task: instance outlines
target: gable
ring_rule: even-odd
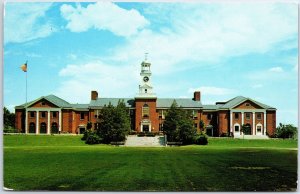
[[[233,108],[234,109],[264,109],[264,108],[249,100],[247,100],[243,102]]]
[[[44,99],[40,99],[40,100],[29,106],[29,107],[42,108],[56,108],[59,107],[50,102]]]

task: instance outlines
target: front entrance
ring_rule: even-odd
[[[42,134],[46,134],[47,132],[47,124],[44,122],[40,124],[40,133]]]
[[[261,124],[257,124],[256,129],[256,135],[263,135],[263,129]]]
[[[79,130],[79,134],[83,134],[85,130],[85,128],[84,127],[80,127]]]
[[[142,127],[142,131],[145,132],[149,132],[149,125],[143,125]]]

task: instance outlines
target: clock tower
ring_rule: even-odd
[[[158,132],[159,126],[158,120],[158,116],[156,110],[156,102],[157,98],[155,93],[153,93],[153,88],[151,82],[151,74],[152,76],[151,69],[151,63],[147,61],[147,52],[146,55],[145,59],[141,64],[140,80],[139,91],[136,96],[135,99],[135,118],[136,128],[135,130],[139,132]]]
[[[155,92],[154,94],[153,92],[153,88],[151,82],[151,63],[147,61],[147,57],[145,57],[145,59],[141,64],[141,70],[140,75],[141,79],[139,87],[139,92],[136,97],[137,98],[156,98]]]

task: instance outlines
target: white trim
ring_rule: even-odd
[[[233,114],[231,110],[230,111],[230,132],[233,133],[233,129],[232,124],[233,120],[232,119],[232,114]]]
[[[253,120],[252,125],[252,135],[256,135],[256,131],[255,122],[256,118],[255,117],[255,112],[252,112],[252,122]]]
[[[60,108],[59,113],[59,132],[63,131],[62,130],[62,112]]]
[[[50,134],[50,111],[49,109],[47,113],[48,119],[47,132],[47,134]]]
[[[36,111],[36,134],[39,134],[39,111]]]
[[[233,129],[234,136],[240,136],[241,134],[241,125],[239,123],[235,123],[233,127],[234,129],[234,131]],[[236,133],[235,128],[237,125],[239,127],[239,131],[237,132]]]
[[[258,123],[255,128],[256,130],[256,135],[264,135],[262,132],[263,131],[263,127],[261,123]],[[257,131],[257,127],[260,126],[261,127],[261,131],[259,134]]]
[[[242,125],[244,125],[244,112],[241,113],[242,117]]]
[[[267,133],[266,122],[266,111],[263,113],[264,115],[263,119],[264,117],[264,125],[263,129],[264,133],[263,135],[267,135],[266,131]]]

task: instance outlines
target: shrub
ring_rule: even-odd
[[[96,133],[92,132],[90,132],[87,137],[85,143],[87,144],[91,144],[89,145],[93,144],[97,144],[101,143],[101,139],[102,140]]]
[[[206,136],[207,135],[201,134],[197,136],[196,136],[195,140],[195,144],[202,145],[207,145],[208,144],[208,140]]]
[[[155,137],[155,134],[150,132],[148,132],[144,134],[146,135],[144,136],[151,137]]]
[[[292,126],[294,125],[289,124],[285,125],[281,123],[280,123],[278,127],[277,126],[275,136],[279,138],[295,138],[293,137],[297,136],[297,127]]]
[[[138,133],[135,131],[131,131],[130,130],[129,135],[136,135]]]
[[[85,141],[89,135],[92,131],[90,130],[85,130],[83,134],[83,138],[82,136],[81,140]]]
[[[145,133],[144,132],[140,132],[140,134],[139,132],[137,136],[140,137],[144,137],[145,135]]]
[[[4,128],[3,132],[6,133],[18,133],[18,130],[13,127],[9,126],[8,126]]]

